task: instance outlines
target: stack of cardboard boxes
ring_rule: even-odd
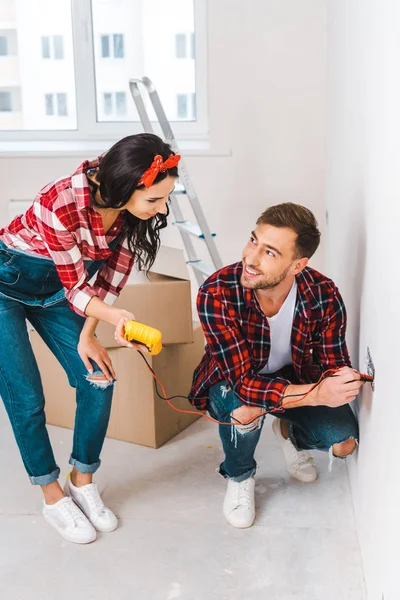
[[[192,321],[190,282],[182,252],[175,249],[162,247],[148,279],[138,273],[134,273],[115,304],[132,312],[137,320],[160,330],[163,337],[163,349],[158,356],[144,355],[169,396],[187,396],[190,389],[193,373],[204,352],[204,338],[200,324]],[[156,394],[153,377],[139,354],[134,350],[117,346],[114,337],[114,327],[105,323],[99,323],[96,333],[102,344],[107,348],[117,375],[114,391],[112,411],[107,436],[113,438],[157,448],[188,426],[200,416],[184,398],[172,400],[175,407],[195,412],[195,414],[178,413]],[[70,387],[65,372],[36,332],[31,331],[31,340],[41,374],[46,400],[46,417],[49,424],[72,428],[75,414],[75,390]]]

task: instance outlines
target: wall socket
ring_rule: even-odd
[[[375,368],[370,349],[367,345],[367,355],[365,359],[366,370],[367,374],[373,376],[375,380]],[[374,382],[372,382],[371,385],[373,392],[374,390]]]

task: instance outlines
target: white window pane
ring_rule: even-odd
[[[178,119],[186,119],[188,116],[188,99],[186,94],[178,94],[177,97],[177,115]]]
[[[6,36],[1,35],[0,38],[0,56],[7,56],[8,54],[8,41]]]
[[[183,60],[177,58],[177,50],[188,59],[191,54],[191,34],[194,30],[194,0],[125,0],[91,0],[92,11],[93,37],[98,41],[94,45],[97,115],[98,121],[103,122],[122,121],[122,114],[117,110],[115,93],[113,97],[115,104],[112,114],[105,112],[104,93],[114,90],[125,92],[126,110],[125,121],[140,121],[129,87],[129,80],[147,75],[154,82],[169,121],[177,121],[177,95],[184,90],[187,95],[187,116],[181,118],[192,119],[190,94],[196,94],[195,73],[195,60]],[[115,60],[104,60],[100,38],[109,34],[109,55]],[[155,120],[154,112],[145,95],[145,102],[151,119]]]
[[[50,38],[47,36],[41,38],[42,50],[42,57],[45,58],[50,58]]]
[[[57,59],[63,59],[64,57],[64,53],[63,36],[58,35],[53,37],[54,51],[54,58]]]
[[[101,38],[101,49],[102,57],[104,57],[106,58],[110,56],[109,45],[109,36],[107,35],[102,35]]]
[[[104,115],[108,116],[112,114],[112,94],[110,93],[105,93],[103,94],[104,106]]]
[[[47,116],[51,116],[54,115],[54,101],[53,94],[45,94],[45,102],[46,114]]]
[[[12,97],[11,92],[5,91],[0,91],[0,112],[11,112],[12,110]]]
[[[124,58],[124,36],[121,34],[114,34],[113,36],[114,52],[114,57],[117,58]]]
[[[0,0],[0,35],[6,35],[8,40],[8,51],[13,57],[10,67],[12,67],[12,99],[13,107],[12,114],[1,113],[0,129],[21,131],[72,130],[77,128],[74,58],[72,27],[71,0]],[[4,4],[16,5],[11,28],[4,33],[1,27]],[[68,92],[68,98],[58,98],[56,94],[64,91]],[[2,84],[3,70],[0,65],[0,89],[9,83]],[[59,113],[63,118],[56,117]]]
[[[176,57],[179,58],[186,58],[186,35],[184,34],[178,34],[175,36],[176,52]]]
[[[67,116],[67,94],[65,93],[57,93],[57,101],[58,115],[61,116]]]
[[[122,116],[126,115],[126,93],[124,92],[116,92],[116,109],[117,115]]]

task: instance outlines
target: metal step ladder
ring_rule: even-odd
[[[179,228],[188,259],[187,263],[193,268],[197,280],[200,286],[208,276],[223,266],[221,259],[214,240],[215,234],[210,231],[203,211],[182,157],[179,163],[179,180],[171,197],[171,207],[175,220],[173,224]],[[149,97],[166,142],[169,143],[174,152],[181,154],[158,94],[151,80],[146,77],[139,79],[131,79],[129,83],[132,96],[145,132],[154,133],[152,124],[149,118],[141,90],[145,90]],[[211,260],[210,264],[198,258],[191,236],[205,241]],[[185,219],[178,200],[184,196],[188,198],[197,223],[192,223]]]

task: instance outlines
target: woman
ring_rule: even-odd
[[[168,201],[178,175],[177,166],[180,157],[171,152],[170,146],[153,134],[140,134],[123,138],[103,156],[93,162],[85,161],[72,176],[51,183],[41,190],[26,214],[16,217],[10,225],[0,231],[0,326],[2,334],[0,349],[0,393],[8,413],[24,464],[32,484],[40,485],[44,495],[43,517],[66,539],[78,543],[88,543],[96,539],[96,531],[111,532],[119,525],[115,516],[103,503],[92,477],[100,465],[100,454],[108,425],[115,374],[109,355],[93,335],[99,319],[115,326],[115,337],[120,345],[134,347],[123,339],[124,322],[135,317],[132,312],[111,306],[126,283],[134,262],[139,270],[149,270],[155,259],[159,244],[159,230],[167,225]],[[55,355],[67,373],[71,386],[75,387],[77,407],[71,461],[72,468],[63,491],[58,482],[60,470],[55,461],[45,425],[44,399],[40,377],[27,332],[26,319],[31,323]]]

